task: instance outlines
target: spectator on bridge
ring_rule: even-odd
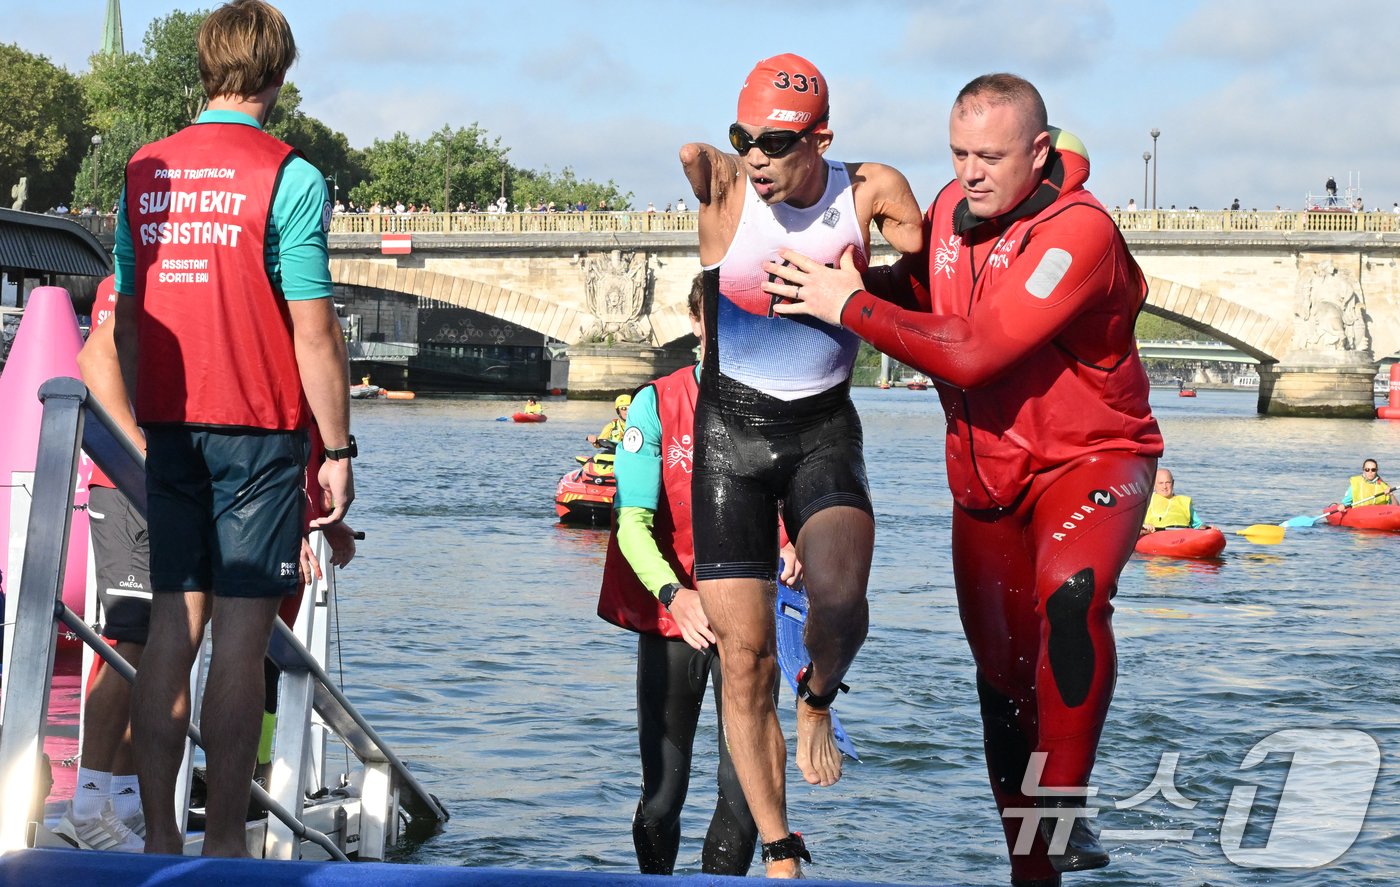
[[[1325,189],[1328,196],[1335,197],[1337,193],[1337,185],[1334,176],[1329,176],[1325,184]]]
[[[607,201],[601,198],[598,202],[596,211],[601,212],[607,212],[608,208],[606,202]]]
[[[1392,212],[1396,214],[1400,214],[1400,202],[1394,202],[1393,205]]]
[[[1155,476],[1154,489],[1143,523],[1142,535],[1165,529],[1178,529],[1182,528],[1205,529],[1209,527],[1198,517],[1190,497],[1174,494],[1174,477],[1168,469],[1158,469]]]
[[[671,213],[673,210],[673,205],[668,202],[665,207],[664,210],[665,213]]]
[[[676,202],[676,212],[682,213],[687,211],[687,209],[683,198],[679,198]]]
[[[1235,198],[1232,202],[1230,209],[1232,211],[1240,211],[1241,207],[1239,198]]]
[[[1138,209],[1134,199],[1130,198],[1126,206],[1124,211],[1129,212],[1134,212]]]
[[[575,210],[581,213],[586,212],[588,208],[585,200],[581,196],[575,206]]]
[[[649,201],[647,205],[646,211],[648,214],[652,214],[656,213],[656,209],[653,202]],[[1400,204],[1397,204],[1396,212],[1400,212]]]

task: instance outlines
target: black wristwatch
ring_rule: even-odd
[[[658,601],[669,611],[671,605],[677,593],[685,587],[678,583],[672,582],[664,585],[660,590],[658,594]]]
[[[347,446],[338,448],[325,448],[324,453],[325,459],[332,460],[341,460],[355,458],[358,456],[358,451],[356,439],[353,434],[348,436],[348,442]]]

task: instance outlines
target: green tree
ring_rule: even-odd
[[[31,54],[12,44],[0,44],[0,108],[6,109],[0,117],[0,192],[5,207],[11,206],[10,189],[23,177],[27,177],[27,210],[42,211],[70,199],[75,175],[92,133],[86,122],[87,106],[78,79],[43,56]]]
[[[424,200],[436,187],[440,192],[441,183],[427,167],[431,162],[422,143],[412,139],[405,132],[397,132],[388,140],[377,139],[362,153],[367,180],[351,188],[351,199],[366,205],[376,202],[392,204],[396,201],[417,203]]]
[[[1139,314],[1135,327],[1136,339],[1147,341],[1215,341],[1212,337],[1187,327],[1175,321],[1143,311]]]
[[[552,174],[547,167],[542,171],[515,169],[509,196],[513,203],[520,203],[522,207],[554,202],[560,210],[571,207],[581,200],[591,209],[597,206],[600,201],[605,201],[610,209],[617,210],[631,209],[632,192],[621,193],[613,180],[600,184],[587,180],[579,180],[571,167],[566,166],[558,175]]]
[[[102,133],[102,144],[84,155],[73,185],[74,203],[80,206],[90,202],[98,212],[109,212],[115,204],[124,184],[126,162],[141,146],[159,137],[142,126],[135,116],[116,116],[109,129]],[[98,169],[94,185],[94,164]]]
[[[115,56],[93,55],[90,70],[82,80],[91,108],[90,123],[102,133],[115,126],[119,117],[134,118],[135,125],[158,139],[170,134],[194,121],[206,103],[198,67],[196,35],[208,11],[187,12],[177,11],[153,21],[144,35],[142,52]]]
[[[284,85],[266,126],[268,133],[300,150],[311,163],[327,177],[329,187],[340,194],[346,194],[365,178],[362,153],[352,148],[344,134],[333,130],[318,119],[301,111],[302,96],[295,84],[289,82]]]

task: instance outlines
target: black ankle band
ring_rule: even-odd
[[[763,844],[761,848],[761,857],[763,862],[777,861],[798,858],[811,864],[812,859],[806,848],[805,843],[800,833],[794,832],[782,839]]]
[[[796,694],[798,699],[804,701],[810,709],[827,710],[840,692],[849,692],[849,687],[843,683],[838,683],[837,688],[824,695],[818,696],[810,691],[808,684],[813,665],[810,662],[798,672]]]

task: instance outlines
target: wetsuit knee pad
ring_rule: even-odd
[[[1047,653],[1051,669],[1062,700],[1068,707],[1077,707],[1086,701],[1095,673],[1095,653],[1088,617],[1094,594],[1095,575],[1093,568],[1086,568],[1072,575],[1050,595],[1045,604],[1049,633]]]
[[[1002,792],[1019,794],[1021,781],[1024,775],[1032,747],[1030,739],[1020,725],[1017,703],[1010,697],[990,684],[980,673],[976,681],[984,733],[984,750],[989,773],[997,789]]]

